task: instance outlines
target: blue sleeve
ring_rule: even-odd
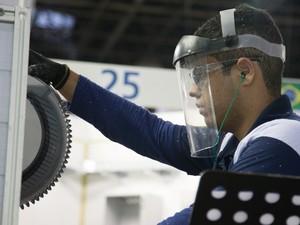
[[[158,224],[159,225],[189,225],[191,216],[192,214],[192,207],[191,207],[184,209],[177,213],[172,217],[170,217],[163,221]]]
[[[229,169],[230,171],[241,172],[267,173],[276,174],[287,175],[291,175],[300,176],[300,157],[296,151],[288,145],[281,141],[273,138],[267,137],[260,137],[249,143],[247,147],[243,150],[239,158],[235,164]]]
[[[110,92],[81,76],[78,83],[69,109],[75,114],[96,127],[101,132],[108,138],[125,146],[144,156],[151,158],[172,166],[193,175],[197,175],[203,170],[211,167],[210,160],[193,158],[190,155],[186,129],[184,126],[175,125],[158,118],[157,116],[142,108]]]

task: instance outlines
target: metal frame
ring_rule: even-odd
[[[0,6],[4,11],[5,15],[1,17],[0,22],[14,23],[13,57],[12,64],[10,99],[8,130],[7,151],[5,172],[4,195],[2,210],[2,225],[18,225],[18,219],[20,199],[20,194],[22,171],[23,144],[25,120],[26,99],[27,79],[27,70],[29,46],[30,24],[30,9],[23,7],[24,3],[20,0],[19,5],[14,8],[12,7]]]

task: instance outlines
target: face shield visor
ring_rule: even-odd
[[[191,157],[216,157],[218,153],[217,148],[222,125],[218,127],[216,119],[215,108],[211,85],[213,76],[223,76],[224,65],[233,65],[238,59],[229,59],[225,62],[219,62],[209,63],[209,58],[213,55],[232,50],[244,48],[255,48],[270,56],[281,58],[284,63],[285,59],[285,46],[281,44],[271,43],[259,36],[248,34],[236,35],[235,30],[234,13],[235,9],[220,11],[223,36],[222,38],[214,39],[191,35],[183,36],[176,47],[173,60],[173,63],[177,71],[186,124],[191,153]],[[227,110],[223,117],[223,121],[218,121],[219,124],[223,124],[230,109],[231,111],[232,103]],[[236,98],[233,96],[232,104]]]
[[[211,157],[217,153],[213,151],[218,143],[218,129],[215,116],[214,106],[210,83],[210,73],[216,72],[223,67],[219,64],[207,64],[207,58],[204,56],[200,57],[197,55],[192,55],[192,56],[184,58],[176,63],[176,69],[178,72],[178,78],[180,86],[184,112],[189,141],[191,148],[191,155],[194,157]]]

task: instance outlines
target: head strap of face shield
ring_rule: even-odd
[[[177,45],[174,54],[173,60],[173,64],[187,56],[198,54],[205,56],[215,53],[242,48],[254,48],[259,50],[272,57],[277,57],[281,59],[284,64],[286,56],[286,50],[283,44],[272,43],[261,37],[256,35],[251,34],[247,34],[237,35],[235,28],[235,22],[234,15],[235,9],[228,9],[220,12],[222,32],[223,37],[216,39],[211,39],[194,35],[187,35],[183,36]]]
[[[234,13],[236,9],[229,9],[221,11],[220,12],[220,16],[222,32],[222,36],[225,37],[230,36],[234,36],[236,35],[235,22]]]

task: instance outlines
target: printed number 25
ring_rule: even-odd
[[[127,95],[125,94],[122,95],[124,98],[131,99],[135,98],[138,94],[139,92],[139,88],[137,84],[130,79],[134,76],[138,76],[139,74],[140,73],[129,71],[125,71],[124,74],[124,79],[123,81],[125,86],[130,86],[132,90],[132,93]],[[112,70],[107,69],[102,71],[102,74],[109,74],[112,78],[110,82],[107,86],[106,89],[111,90],[117,82],[118,78],[117,73],[113,70]]]

